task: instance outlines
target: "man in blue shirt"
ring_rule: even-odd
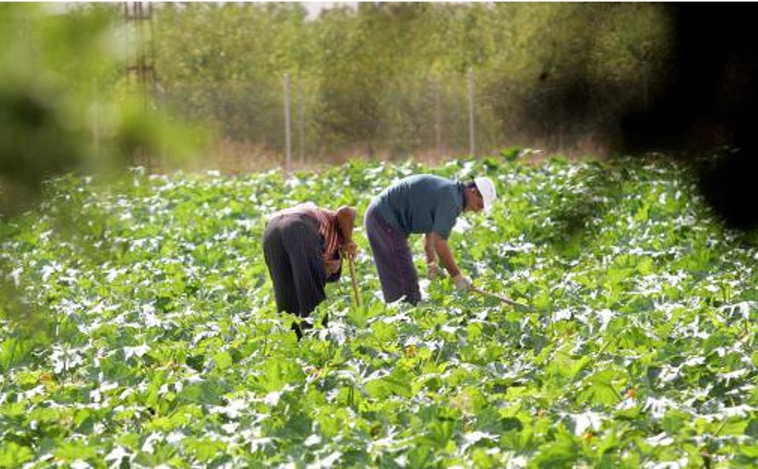
[[[402,298],[412,304],[416,304],[421,298],[417,275],[408,241],[410,233],[425,234],[425,249],[428,275],[431,280],[442,274],[437,262],[438,257],[460,291],[468,291],[472,285],[471,280],[462,274],[455,261],[448,243],[449,236],[459,214],[463,211],[474,211],[489,210],[496,197],[495,185],[488,177],[478,177],[466,184],[433,175],[414,175],[403,179],[385,190],[372,201],[365,215],[365,227],[381,283],[385,301],[392,302]]]

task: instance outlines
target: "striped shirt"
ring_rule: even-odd
[[[281,210],[272,214],[270,218],[281,215],[292,214],[305,214],[315,219],[318,225],[318,231],[323,241],[324,252],[323,256],[325,261],[339,259],[339,256],[335,257],[335,253],[339,253],[339,248],[343,242],[342,235],[339,230],[335,211],[320,208],[310,201],[291,208]]]

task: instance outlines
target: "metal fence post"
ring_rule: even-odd
[[[305,109],[302,82],[302,78],[298,78],[298,88],[299,110],[299,141],[299,145],[300,161],[301,165],[305,166]]]
[[[99,111],[100,102],[96,84],[93,83],[91,87],[92,98],[91,101],[92,105],[91,107],[92,125],[93,147],[93,153],[99,162],[101,156],[100,135],[100,127],[99,122],[100,118]]]
[[[161,85],[156,87],[156,94],[157,96],[156,103],[160,108],[159,113],[164,126],[169,121],[169,114],[167,102],[166,91]],[[165,136],[165,132],[161,132],[161,140],[160,145],[161,149],[160,158],[164,165],[168,160],[167,154],[168,154],[167,148],[168,144]]]
[[[470,155],[475,157],[475,139],[474,134],[475,130],[474,117],[474,76],[473,67],[470,67],[468,73],[468,80],[469,102],[469,145]]]
[[[441,81],[438,77],[435,89],[435,125],[436,135],[437,153],[437,157],[441,159],[443,151],[442,150],[442,142],[441,133],[442,129],[441,108]]]
[[[291,169],[291,129],[290,106],[290,78],[289,74],[284,74],[284,93],[285,129],[285,145],[286,149],[285,172],[289,173]]]
[[[648,80],[648,64],[646,60],[643,60],[642,65],[642,77],[643,81],[642,85],[643,97],[643,101],[644,109],[647,110],[649,109]]]

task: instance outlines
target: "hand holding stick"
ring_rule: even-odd
[[[528,306],[514,301],[499,295],[482,290],[477,287],[472,285],[470,290],[479,294],[483,296],[496,299],[503,303],[516,307],[524,309],[531,312],[531,308]]]
[[[346,255],[348,259],[350,273],[351,277],[354,296],[355,302],[357,306],[361,306],[359,294],[358,289],[357,280],[355,272],[353,259],[354,257],[353,255],[346,252]]]

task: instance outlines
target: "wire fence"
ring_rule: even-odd
[[[569,151],[583,145],[590,150],[597,123],[583,123],[570,108],[550,107],[549,98],[537,93],[509,101],[508,90],[489,85],[471,72],[466,74],[394,76],[380,87],[348,86],[350,80],[329,81],[312,77],[283,75],[246,81],[205,82],[199,81],[159,87],[154,100],[162,115],[193,123],[211,132],[214,137],[203,161],[206,165],[234,171],[247,171],[273,167],[282,167],[289,170],[325,163],[340,163],[354,156],[398,161],[409,157],[430,161],[438,161],[467,155],[490,156],[515,145],[531,145],[557,152]],[[513,101],[536,111],[526,132],[523,127],[523,109],[509,108]],[[540,135],[539,141],[534,141],[533,135]]]
[[[225,165],[245,169],[262,165],[280,165],[288,169],[320,163],[337,163],[354,156],[394,160],[407,158],[444,159],[458,156],[491,154],[513,143],[513,135],[509,135],[507,123],[497,118],[486,90],[478,86],[472,72],[462,75],[397,76],[382,87],[371,91],[344,88],[307,77],[285,75],[252,81],[216,83],[206,82],[183,83],[162,89],[155,100],[163,112],[208,128],[216,135],[214,153]]]

